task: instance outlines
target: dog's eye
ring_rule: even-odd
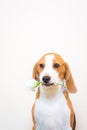
[[[40,68],[44,68],[44,64],[39,64]]]
[[[58,68],[60,65],[57,63],[56,62],[53,66],[54,68]]]

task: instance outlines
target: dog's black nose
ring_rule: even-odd
[[[50,81],[50,77],[49,76],[45,76],[41,79],[45,82],[43,83],[48,83]]]

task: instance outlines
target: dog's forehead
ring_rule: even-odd
[[[63,59],[60,55],[53,53],[49,53],[51,54],[47,54],[42,57],[40,61],[45,63],[46,64],[51,64],[55,62],[56,64],[57,62],[61,64],[65,61]]]
[[[45,58],[45,63],[48,64],[52,64],[53,63],[54,55],[52,53],[51,55],[47,55]]]
[[[59,63],[61,66],[64,62],[64,61],[62,57],[58,54],[54,53],[48,53],[44,55],[43,55],[38,62],[39,64],[43,64],[47,65],[45,64],[52,65],[54,63]]]

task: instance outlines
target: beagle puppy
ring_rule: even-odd
[[[32,130],[75,130],[75,127],[76,123],[74,110],[70,99],[69,96],[69,92],[72,93],[76,93],[77,90],[71,73],[68,65],[59,54],[53,53],[47,53],[36,63],[33,69],[33,78],[36,80],[41,82],[41,83],[38,88],[37,88],[35,101],[32,107],[32,114],[33,126]],[[66,87],[65,88],[64,81],[66,85]]]

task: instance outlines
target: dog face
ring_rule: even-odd
[[[66,80],[66,84],[67,88],[69,91],[69,92],[73,93],[76,92],[76,89],[73,78],[72,77],[68,64],[66,63],[60,55],[53,53],[47,53],[49,54],[45,54],[35,65],[33,71],[33,78],[41,82],[43,86],[47,87],[51,88],[50,87],[54,86],[54,83],[57,83],[61,81]]]

